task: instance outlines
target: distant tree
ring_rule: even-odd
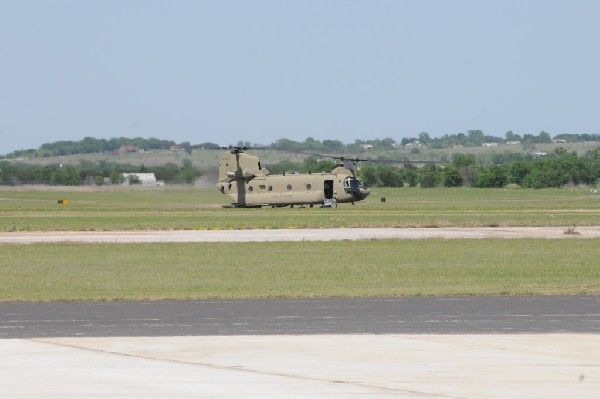
[[[476,146],[480,146],[484,141],[484,135],[482,131],[480,130],[469,130],[467,133],[468,141],[470,145]]]
[[[323,144],[323,149],[326,151],[335,153],[336,152],[343,152],[344,148],[344,144],[341,141],[337,140],[324,140],[322,144]]]
[[[405,183],[408,183],[409,187],[413,187],[417,186],[418,182],[418,174],[416,166],[408,164],[404,167],[400,169],[402,174],[402,178]]]
[[[452,164],[457,170],[460,175],[464,186],[471,186],[475,181],[477,173],[475,158],[473,155],[467,154],[453,154]]]
[[[291,140],[283,138],[281,138],[271,145],[274,148],[276,148],[289,151],[298,151],[302,150],[303,146],[301,143]]]
[[[506,141],[521,141],[522,139],[520,135],[516,134],[513,133],[512,130],[510,130],[506,132],[505,137],[506,137]]]
[[[282,174],[288,172],[296,172],[302,170],[303,166],[302,164],[289,161],[282,161],[277,163],[265,165],[265,167],[269,170],[271,174]]]
[[[122,173],[115,171],[113,171],[110,175],[110,177],[109,177],[112,184],[121,184],[124,182],[124,178]]]
[[[393,150],[396,146],[396,141],[392,138],[387,137],[379,141],[378,142],[376,147],[379,149],[384,150]]]
[[[392,167],[393,166],[367,164],[359,170],[359,175],[368,186],[379,187],[403,187],[406,181],[411,185],[416,185],[417,175],[412,169]]]
[[[179,145],[186,153],[191,154],[193,148],[189,141],[185,141],[179,144]]]
[[[303,162],[302,172],[313,172],[317,173],[324,172],[328,172],[332,170],[334,166],[334,163],[330,161],[319,161],[316,157],[311,155],[305,158]]]
[[[128,183],[131,185],[141,184],[141,180],[140,179],[137,175],[133,174],[130,174],[127,179]]]
[[[508,176],[505,170],[502,166],[498,165],[489,165],[487,166],[480,167],[475,183],[475,187],[488,188],[498,188],[503,187],[507,184],[508,180]]]
[[[184,159],[182,163],[182,167],[176,172],[171,181],[171,182],[179,184],[193,184],[197,178],[201,175],[201,171],[194,167],[192,163],[189,159]]]
[[[49,184],[56,185],[76,186],[81,184],[81,180],[78,169],[72,165],[61,165],[54,169],[50,174]]]
[[[165,163],[167,164],[152,167],[149,171],[155,174],[156,179],[161,181],[170,182],[174,181],[176,176],[179,171],[179,166],[173,163]]]
[[[383,184],[380,178],[376,167],[372,165],[365,165],[360,169],[358,173],[361,178],[366,185],[374,187],[378,187],[383,185]]]
[[[422,167],[419,171],[419,183],[422,188],[430,188],[438,186],[441,181],[442,177],[441,169],[433,164],[429,164]]]
[[[448,165],[443,168],[442,173],[443,182],[444,186],[449,187],[458,187],[462,185],[462,178],[456,166],[454,165]]]
[[[530,170],[530,162],[520,160],[514,162],[509,165],[508,176],[508,181],[518,185],[522,185],[523,179],[529,174]]]
[[[548,133],[544,131],[541,131],[537,139],[537,143],[550,143],[552,142],[551,135]]]
[[[418,139],[421,144],[429,144],[431,141],[431,139],[428,133],[426,132],[423,132],[419,133],[419,139]]]
[[[387,187],[403,187],[404,183],[402,173],[400,169],[395,167],[385,166],[378,166],[377,168],[380,180],[381,180],[382,186]]]
[[[321,142],[311,137],[309,137],[304,141],[303,145],[305,149],[310,150],[320,151],[324,148]]]
[[[600,161],[600,146],[598,146],[593,149],[586,152],[586,158],[589,158],[595,161]]]

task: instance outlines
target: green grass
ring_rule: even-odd
[[[556,240],[425,240],[395,241],[193,244],[45,244],[0,246],[0,301],[183,299],[266,297],[316,297],[339,296],[536,294],[600,294],[600,271],[596,249],[600,243],[598,239]],[[533,190],[519,189],[374,189],[367,201],[356,205],[343,204],[336,209],[304,208],[222,209],[228,198],[213,190],[202,190],[186,187],[169,187],[158,189],[75,188],[67,191],[48,188],[42,191],[4,188],[0,190],[0,231],[193,229],[371,227],[514,226],[560,226],[575,233],[578,226],[600,225],[600,197],[586,188]],[[58,205],[58,199],[70,199],[70,205]]]
[[[579,226],[600,225],[600,196],[590,192],[589,188],[531,190],[525,189],[453,189],[445,188],[427,189],[413,188],[383,189],[375,188],[365,203],[341,204],[337,209],[303,208],[222,209],[221,205],[228,203],[228,198],[213,189],[168,188],[145,190],[140,189],[78,188],[73,191],[0,190],[0,231],[39,231],[60,230],[64,231],[173,229],[324,228],[347,227],[433,227],[456,226],[474,227],[483,226]],[[58,205],[58,199],[69,199],[70,205]]]
[[[248,243],[222,244],[195,243],[181,244],[41,244],[0,246],[0,275],[0,301],[43,301],[230,298],[360,296],[447,295],[542,294],[600,294],[600,270],[597,252],[600,239],[554,240],[533,239],[523,240],[430,240],[338,242]]]

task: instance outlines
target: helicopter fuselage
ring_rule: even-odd
[[[245,207],[311,205],[334,206],[338,203],[352,203],[363,200],[369,195],[370,191],[355,174],[352,170],[340,165],[335,168],[329,173],[308,173],[304,174],[288,173],[280,175],[271,175],[266,169],[262,168],[257,157],[238,151],[224,153],[220,158],[219,169],[219,180],[216,185],[219,191],[231,197],[233,207]]]

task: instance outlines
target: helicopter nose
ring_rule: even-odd
[[[370,194],[370,190],[367,188],[359,188],[359,189],[354,191],[353,193],[354,197],[358,200],[363,200]]]
[[[362,188],[360,193],[362,197],[362,199],[364,199],[370,194],[370,190],[368,188],[364,188],[363,190]]]

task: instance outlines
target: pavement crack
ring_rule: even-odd
[[[163,362],[167,363],[210,368],[215,370],[232,371],[251,374],[317,382],[332,384],[341,384],[374,391],[407,395],[417,398],[420,397],[433,398],[435,397],[447,399],[463,399],[462,397],[452,396],[441,394],[396,388],[388,387],[353,381],[337,379],[330,379],[312,376],[284,373],[250,368],[238,365],[221,365],[207,362],[187,361],[166,358],[158,356],[145,356],[141,355],[88,347],[77,345],[57,342],[50,340],[36,338],[28,341],[100,354],[116,356],[144,360]]]

